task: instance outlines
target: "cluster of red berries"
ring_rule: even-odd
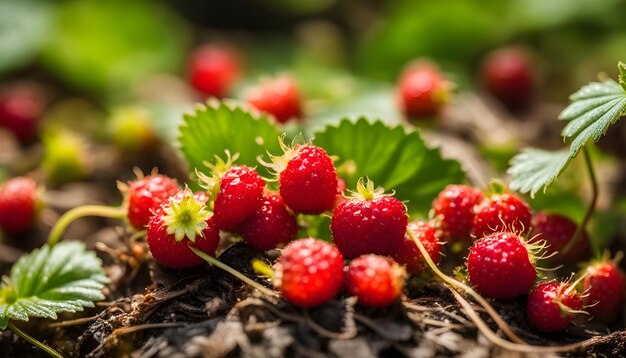
[[[220,240],[220,232],[227,232],[240,237],[249,245],[263,251],[286,245],[276,266],[274,283],[286,299],[297,305],[308,307],[319,305],[335,297],[343,287],[362,304],[377,307],[392,304],[401,294],[406,273],[419,275],[427,268],[423,249],[435,264],[440,260],[441,242],[471,244],[467,258],[467,281],[483,296],[496,299],[512,299],[528,293],[528,320],[540,330],[555,331],[564,329],[576,314],[584,309],[600,319],[608,320],[614,317],[623,304],[624,276],[612,261],[606,260],[589,266],[578,283],[538,282],[536,262],[539,251],[545,249],[544,241],[558,249],[565,247],[575,234],[576,224],[562,216],[538,213],[533,216],[529,204],[496,184],[491,196],[467,185],[449,185],[433,201],[431,223],[421,221],[409,222],[405,205],[368,180],[359,180],[355,191],[344,193],[345,182],[338,177],[332,159],[322,148],[309,144],[299,144],[289,148],[283,144],[283,156],[270,156],[271,161],[264,164],[276,173],[278,188],[274,192],[254,168],[234,164],[235,156],[209,164],[210,175],[197,173],[206,191],[193,193],[188,189],[181,189],[173,179],[156,174],[140,178],[122,187],[125,194],[124,212],[129,224],[136,230],[147,228],[147,244],[155,260],[170,268],[181,269],[199,265],[204,261],[194,250],[214,256]],[[19,178],[7,181],[0,189],[0,227],[9,233],[24,230],[35,218],[37,201],[36,186],[32,180]],[[330,214],[333,244],[312,238],[293,241],[298,233],[297,214],[315,215]],[[585,234],[578,239],[586,244],[588,250],[588,238]],[[536,238],[527,241],[524,236],[535,232]],[[352,261],[344,268],[344,259]]]
[[[498,299],[513,299],[530,292],[528,299],[528,320],[538,329],[549,332],[559,331],[566,328],[576,313],[582,312],[584,304],[590,314],[604,320],[612,317],[601,312],[609,311],[613,315],[621,307],[624,296],[624,278],[613,262],[607,260],[591,265],[583,275],[584,283],[582,289],[573,283],[537,282],[538,276],[536,264],[538,253],[548,256],[555,255],[553,262],[568,264],[576,263],[589,253],[589,238],[584,232],[566,255],[558,256],[558,251],[565,247],[574,237],[577,225],[569,219],[562,216],[540,212],[532,215],[530,206],[520,198],[510,193],[500,191],[487,197],[474,188],[464,185],[451,185],[439,194],[432,205],[437,228],[441,233],[442,238],[450,242],[460,241],[471,245],[467,259],[467,280],[482,296]],[[524,239],[529,230],[536,236],[529,240]]]

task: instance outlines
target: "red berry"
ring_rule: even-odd
[[[253,247],[263,250],[267,250],[275,248],[280,244],[285,244],[291,241],[296,236],[298,229],[295,216],[289,212],[282,198],[277,193],[266,192],[263,197],[262,203],[255,213],[244,222],[239,229],[239,232],[247,244]]]
[[[560,251],[569,243],[577,229],[576,223],[566,217],[556,214],[550,214],[539,212],[534,215],[532,219],[532,237],[536,240],[544,240],[548,245],[546,248],[546,256]],[[589,238],[586,232],[582,232],[576,243],[564,256],[560,254],[553,256],[550,260],[555,264],[574,264],[588,257],[590,252],[590,245]]]
[[[483,296],[499,299],[512,299],[528,292],[533,285],[537,277],[537,271],[534,264],[535,260],[524,240],[515,234],[507,232],[499,232],[478,240],[471,247],[467,262],[468,279],[472,286]]]
[[[241,71],[239,60],[239,56],[232,48],[214,45],[206,45],[195,50],[191,56],[189,63],[189,80],[191,84],[197,91],[206,95],[221,98],[227,95],[235,82],[238,80]]]
[[[322,148],[311,145],[296,145],[293,149],[289,149],[284,156],[274,160],[283,163],[276,166],[279,173],[280,194],[289,208],[297,213],[312,214],[320,214],[325,211],[332,210],[335,202],[337,190],[337,175],[332,160]]]
[[[128,186],[122,189],[125,194],[128,206],[127,211],[127,217],[131,225],[136,229],[140,230],[145,228],[148,224],[155,210],[163,203],[178,192],[179,188],[176,181],[164,175],[157,174],[147,176],[129,183]]]
[[[176,269],[190,268],[201,264],[204,260],[198,256],[188,247],[191,246],[203,252],[213,256],[220,240],[219,232],[204,202],[199,201],[203,197],[194,195],[187,191],[177,194],[159,207],[150,221],[147,230],[147,243],[154,259],[165,266]]]
[[[268,80],[261,84],[250,92],[247,98],[248,103],[260,111],[270,114],[280,123],[284,123],[293,118],[300,118],[302,115],[301,102],[296,83],[289,76],[281,76],[272,80]]]
[[[531,210],[529,205],[523,200],[512,194],[506,193],[502,194],[495,194],[490,197],[484,199],[479,205],[475,207],[475,215],[472,227],[472,236],[478,238],[500,231],[509,231],[517,233],[523,233],[530,229],[531,225]]]
[[[531,292],[528,298],[527,308],[528,318],[531,324],[536,328],[544,332],[558,332],[564,330],[570,323],[574,317],[575,311],[582,310],[582,300],[578,292],[567,284],[555,282],[543,282],[538,285],[536,289]]]
[[[31,84],[19,84],[8,87],[0,92],[0,127],[4,127],[10,130],[22,143],[27,143],[36,138],[38,123],[44,109],[45,102],[42,90],[37,85]]]
[[[487,90],[495,97],[505,105],[510,108],[517,108],[526,106],[531,102],[535,86],[535,80],[532,66],[529,59],[524,52],[519,49],[511,48],[506,48],[495,51],[487,56],[483,65],[482,75],[484,84]]]
[[[281,254],[277,268],[275,285],[282,293],[285,299],[294,304],[303,307],[314,307],[329,301],[339,293],[344,283],[344,260],[339,250],[331,244],[317,239],[308,238],[294,241],[285,247]]]
[[[406,234],[400,248],[393,257],[399,263],[405,266],[407,271],[412,274],[417,275],[421,274],[426,269],[426,264],[425,260],[414,241]],[[426,222],[418,221],[408,223],[408,229],[412,231],[422,244],[435,264],[439,263],[441,252],[441,245],[438,241],[435,228]]]
[[[36,217],[39,205],[41,201],[38,192],[37,185],[33,179],[24,177],[16,177],[6,181],[0,188],[0,229],[10,234],[15,234],[23,232],[29,229],[32,225]]]
[[[623,308],[624,304],[625,278],[624,273],[611,261],[605,261],[589,266],[586,270],[586,275],[583,281],[584,302],[587,310],[591,315],[605,322],[609,323],[616,319]]]
[[[443,191],[439,193],[432,205],[437,229],[440,230],[443,241],[450,242],[462,241],[469,242],[472,227],[475,214],[474,210],[475,206],[483,200],[483,194],[478,190],[466,185],[448,185]]]
[[[405,69],[400,77],[398,87],[399,95],[403,111],[409,118],[423,118],[437,116],[440,112],[448,97],[448,87],[442,75],[434,65],[428,63],[420,62],[411,64]]]
[[[366,306],[379,307],[384,307],[393,303],[401,296],[406,274],[405,270],[391,258],[371,254],[361,256],[351,261],[346,274],[346,289],[349,294],[357,297],[359,303]]]
[[[366,254],[392,255],[398,252],[403,242],[408,222],[406,208],[402,202],[390,196],[382,194],[382,190],[374,190],[373,182],[369,181],[366,188],[360,180],[356,188],[360,195],[352,198],[339,205],[332,214],[331,227],[334,242],[345,257],[352,258]]]
[[[263,190],[266,184],[257,172],[252,168],[245,166],[234,166],[221,175],[219,190],[214,203],[214,219],[218,227],[222,230],[233,231],[248,218],[255,214],[263,201]]]

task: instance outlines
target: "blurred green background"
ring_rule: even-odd
[[[626,53],[626,0],[513,0],[509,1],[427,0],[362,1],[350,0],[310,0],[190,1],[147,1],[139,0],[77,1],[0,0],[0,78],[3,82],[25,77],[51,82],[67,93],[85,94],[98,103],[132,100],[134,85],[159,72],[183,76],[186,56],[193,47],[208,41],[226,41],[234,44],[245,53],[246,73],[249,79],[262,74],[290,70],[302,84],[305,93],[325,99],[346,95],[335,88],[338,84],[349,89],[350,76],[392,83],[403,66],[414,57],[428,57],[438,62],[462,88],[471,87],[481,58],[489,50],[506,45],[521,45],[531,50],[543,74],[546,85],[543,93],[547,98],[560,99],[591,79],[599,71],[614,71],[615,61]],[[338,82],[333,86],[319,79],[325,76]]]

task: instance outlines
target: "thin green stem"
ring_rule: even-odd
[[[587,147],[583,147],[583,151],[585,163],[592,187],[592,197],[582,222],[578,226],[574,234],[571,239],[567,244],[560,252],[557,256],[563,257],[572,249],[583,234],[588,223],[595,211],[598,197],[598,184],[590,155]]]
[[[126,216],[121,207],[113,207],[98,205],[86,205],[84,206],[77,207],[68,211],[62,215],[51,230],[47,241],[49,246],[54,246],[61,238],[66,228],[76,219],[87,216],[94,216],[118,219],[122,219]]]
[[[479,294],[467,285],[452,278],[442,272],[432,260],[430,256],[420,240],[415,235],[411,230],[407,228],[406,232],[415,243],[420,251],[426,262],[436,275],[440,277],[443,281],[453,288],[461,290],[473,297],[485,310],[491,317],[501,330],[513,341],[520,344],[524,344],[526,343],[513,332],[510,327],[487,301]]]
[[[251,279],[234,269],[215,258],[191,246],[188,247],[198,256],[206,261],[210,264],[219,268],[229,273],[252,287],[257,289],[263,293],[270,296],[277,297],[279,296],[278,293],[265,287]]]
[[[8,323],[8,328],[13,332],[33,345],[49,354],[51,357],[58,358],[63,358],[63,355],[49,346],[42,342],[29,335],[25,332],[21,330],[17,327],[11,322]]]

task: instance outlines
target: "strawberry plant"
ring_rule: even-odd
[[[93,302],[104,299],[102,289],[108,280],[103,270],[101,261],[91,252],[85,251],[84,244],[77,242],[63,242],[56,245],[45,245],[41,248],[21,257],[14,265],[9,276],[4,278],[0,287],[0,330],[10,329],[18,335],[42,349],[54,357],[62,357],[60,354],[16,327],[13,321],[28,321],[30,317],[39,317],[56,319],[58,313],[82,311],[84,307],[93,307]]]

